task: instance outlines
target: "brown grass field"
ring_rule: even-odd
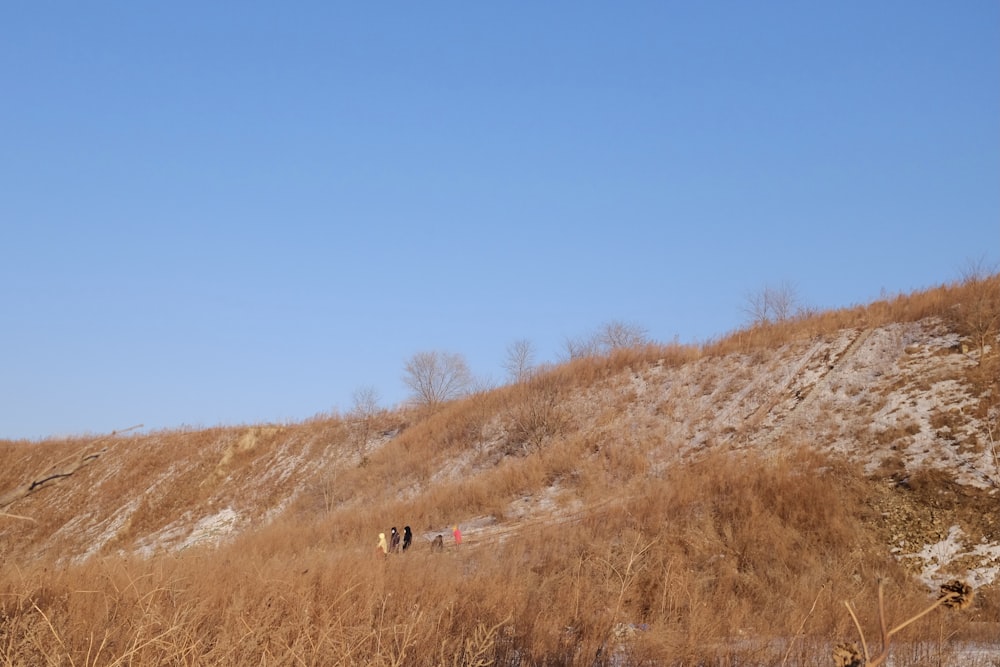
[[[858,306],[742,330],[702,345],[649,345],[590,356],[542,369],[525,382],[480,392],[431,410],[386,410],[362,425],[345,415],[320,415],[303,423],[187,429],[33,442],[0,440],[0,665],[107,667],[121,665],[587,665],[833,665],[836,646],[865,640],[873,658],[882,648],[882,618],[891,629],[926,609],[940,595],[913,554],[959,527],[969,543],[961,558],[936,565],[936,579],[976,579],[975,596],[963,610],[939,606],[892,635],[892,665],[1000,665],[1000,554],[972,545],[1000,546],[1000,473],[996,446],[1000,429],[1000,276],[989,276]],[[378,533],[406,525],[415,533],[411,549],[382,557],[375,549]],[[444,535],[444,550],[431,550],[431,538]],[[465,536],[459,546],[450,533],[457,523]]]

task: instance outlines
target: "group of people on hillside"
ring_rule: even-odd
[[[410,526],[406,525],[401,535],[395,526],[392,527],[388,541],[384,532],[379,533],[376,549],[376,555],[383,558],[387,557],[389,553],[396,553],[405,552],[412,544],[412,532]],[[462,540],[462,535],[458,525],[454,525],[452,533],[456,546],[460,545]],[[432,543],[432,548],[436,547],[443,548],[443,537],[439,534]]]
[[[401,551],[405,551],[412,545],[412,532],[410,526],[405,526],[402,535],[393,525],[388,542],[384,532],[379,533],[379,538],[375,553],[384,557],[391,553],[398,553]]]

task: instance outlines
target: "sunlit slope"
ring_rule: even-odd
[[[969,288],[951,287],[739,332],[702,346],[654,345],[571,361],[539,371],[531,381],[471,396],[430,413],[414,409],[387,411],[360,421],[331,415],[300,423],[181,430],[30,443],[0,442],[0,554],[8,562],[45,559],[76,564],[99,555],[177,553],[197,545],[214,545],[277,521],[336,521],[337,544],[367,546],[372,536],[392,525],[412,525],[419,541],[462,523],[469,544],[500,539],[524,526],[559,522],[636,492],[646,483],[715,451],[780,457],[803,447],[857,461],[873,480],[899,485],[919,471],[935,470],[967,495],[966,503],[989,509],[1000,480],[996,446],[998,410],[995,346],[983,345],[968,317]],[[906,527],[909,551],[947,537],[946,513],[938,512],[938,520]],[[961,529],[990,544],[1000,543],[1000,527],[984,519]]]

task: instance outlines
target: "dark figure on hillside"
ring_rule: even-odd
[[[435,552],[443,551],[444,548],[443,535],[438,534],[434,539],[431,544],[431,550]]]
[[[404,551],[408,549],[412,541],[412,534],[410,526],[406,525],[404,528],[402,540],[402,550]]]
[[[396,527],[392,527],[389,545],[389,551],[393,553],[398,553],[400,545],[400,535]]]

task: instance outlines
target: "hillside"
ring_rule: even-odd
[[[66,577],[123,562],[140,572],[212,553],[236,561],[240,552],[257,554],[259,570],[274,560],[315,573],[323,558],[368,560],[377,535],[392,526],[413,526],[416,551],[430,552],[430,539],[461,525],[464,579],[490,578],[492,558],[544,536],[591,534],[592,554],[575,563],[610,563],[601,581],[620,594],[608,610],[587,612],[609,627],[585,638],[605,657],[610,628],[650,626],[640,643],[650,656],[679,655],[681,640],[666,631],[667,617],[688,628],[683,654],[762,633],[752,620],[755,604],[776,604],[761,587],[776,587],[760,559],[773,559],[793,582],[785,608],[767,612],[785,640],[827,589],[865,596],[881,578],[901,588],[898,610],[910,609],[945,581],[961,578],[978,590],[969,641],[1000,631],[1000,442],[1000,394],[996,348],[997,276],[980,282],[944,287],[879,303],[753,328],[701,346],[669,345],[617,350],[544,369],[527,382],[470,396],[431,413],[414,409],[389,410],[361,420],[331,415],[296,424],[263,424],[35,442],[0,442],[0,558],[5,576],[6,607],[7,657],[33,644],[12,629],[30,621],[45,567]],[[691,603],[668,605],[666,587],[659,606],[635,593],[633,563],[659,553],[661,584],[680,563],[734,578],[732,601],[746,600],[732,622],[692,639]],[[538,649],[550,664],[591,664],[553,640],[517,634],[524,628],[499,614],[491,631],[519,637],[517,656]],[[832,627],[849,639],[853,633],[839,599],[824,599],[815,641]],[[741,530],[762,530],[776,520],[769,554]],[[228,664],[205,645],[190,664]],[[45,615],[73,624],[68,602]],[[553,622],[586,626],[579,609]],[[306,664],[272,648],[273,664]],[[398,664],[436,664],[455,654],[442,649],[439,657]],[[346,664],[377,664],[372,648],[365,659],[343,658]],[[699,523],[705,504],[713,506],[710,529]],[[815,566],[796,549],[817,552]],[[325,655],[314,640],[316,665]]]

